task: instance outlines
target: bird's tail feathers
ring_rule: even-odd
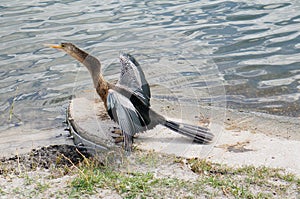
[[[214,136],[210,131],[208,128],[192,125],[189,124],[179,123],[173,121],[167,120],[164,124],[166,127],[185,136],[193,138],[195,142],[200,143],[207,143],[211,142]]]

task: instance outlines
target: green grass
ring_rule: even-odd
[[[5,195],[6,193],[0,186],[0,195]]]
[[[22,174],[19,176],[24,178],[24,185],[26,186],[31,185],[36,182],[35,181],[35,180],[28,175],[26,174]]]
[[[115,171],[107,167],[101,166],[103,165],[93,163],[85,164],[78,168],[81,171],[77,178],[74,179],[71,184],[73,188],[71,195],[77,195],[78,192],[83,193],[88,193],[92,194],[96,187],[100,188],[117,190],[116,191],[121,194],[125,194],[125,198],[135,198],[138,196],[146,196],[149,191],[151,190],[151,186],[155,183],[156,179],[154,178],[153,174],[149,173],[138,173],[140,172],[132,173],[124,173]]]
[[[140,152],[142,151],[136,151],[136,157],[135,162],[138,164],[142,164],[153,167],[157,166],[159,162],[159,158],[155,152],[154,151],[150,151],[146,153],[147,154]]]
[[[247,198],[271,198],[280,196],[285,197],[288,191],[299,191],[299,180],[292,174],[287,173],[280,169],[275,169],[264,167],[247,166],[238,168],[234,168],[224,165],[212,163],[208,161],[195,159],[184,160],[180,158],[173,158],[173,164],[181,164],[190,167],[198,176],[197,180],[192,181],[175,178],[157,177],[151,172],[125,172],[119,169],[115,169],[110,165],[103,166],[102,164],[98,164],[92,160],[79,166],[77,169],[81,171],[71,184],[72,188],[71,197],[75,197],[81,194],[92,194],[96,193],[98,188],[112,190],[119,194],[125,198],[145,198],[152,197],[156,198],[165,197],[174,197],[181,193],[188,198],[194,198],[198,196],[204,196],[209,198],[213,198],[217,196],[222,197]],[[151,153],[135,158],[136,164],[146,164],[149,166],[156,167],[161,163],[159,158]]]
[[[118,157],[114,152],[108,155],[104,155],[103,159],[99,156],[92,158],[85,158],[80,162],[73,163],[69,158],[62,154],[57,158],[52,161],[60,162],[67,159],[71,164],[66,165],[52,166],[45,171],[40,169],[37,163],[30,159],[26,164],[18,158],[16,162],[10,168],[10,163],[1,162],[0,167],[0,171],[3,178],[10,179],[15,179],[14,175],[21,180],[22,186],[0,189],[0,196],[13,196],[27,198],[38,198],[42,197],[59,198],[74,198],[103,197],[103,192],[109,196],[113,194],[117,194],[124,198],[246,198],[252,199],[275,198],[297,198],[300,194],[300,179],[282,169],[276,169],[265,167],[246,166],[234,168],[229,166],[195,158],[191,159],[186,159],[178,157],[150,152],[136,151],[131,157]],[[35,173],[35,171],[42,172],[41,174]],[[63,182],[66,187],[61,187]],[[40,175],[44,175],[42,179]]]
[[[35,187],[35,191],[36,190],[41,193],[45,192],[50,186],[48,183],[45,183],[37,182]]]
[[[287,173],[282,169],[269,168],[264,166],[257,167],[251,166],[245,166],[237,168],[227,167],[229,166],[218,164],[212,163],[204,160],[192,159],[188,161],[190,165],[192,170],[200,175],[203,180],[203,183],[210,184],[212,187],[220,189],[224,192],[225,195],[228,194],[237,198],[271,198],[275,195],[285,196],[286,192],[291,189],[296,190],[299,194],[299,179],[293,174]]]

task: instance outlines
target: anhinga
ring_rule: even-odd
[[[101,65],[98,59],[90,55],[86,52],[80,49],[71,43],[62,43],[59,45],[49,45],[49,47],[60,49],[79,61],[88,69],[93,80],[94,87],[104,103],[106,109],[111,119],[118,123],[124,135],[124,143],[126,151],[130,152],[132,148],[133,137],[136,133],[143,132],[154,127],[159,124],[163,125],[172,130],[183,135],[193,138],[195,142],[204,143],[209,143],[213,138],[213,134],[206,128],[198,126],[170,121],[150,108],[150,97],[151,97],[149,85],[139,64],[131,55],[122,53],[120,54],[121,74],[118,82],[114,85],[105,81],[101,72]]]

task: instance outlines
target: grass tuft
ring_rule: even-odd
[[[0,195],[9,198],[87,198],[91,197],[96,198],[101,198],[107,196],[115,197],[117,194],[123,198],[247,198],[251,199],[270,198],[298,198],[300,191],[300,179],[282,169],[275,169],[266,167],[244,166],[236,168],[221,164],[213,163],[209,161],[195,158],[189,159],[150,152],[138,151],[129,157],[119,157],[117,153],[102,154],[103,156],[86,157],[85,155],[73,148],[64,147],[64,153],[55,153],[60,148],[54,147],[49,148],[43,148],[41,152],[35,151],[27,157],[27,156],[14,157],[7,160],[0,161],[0,179],[8,179],[5,187],[0,187]],[[19,182],[22,186],[14,185]],[[46,154],[41,157],[40,154]],[[43,166],[46,170],[40,168]]]
[[[285,196],[285,193],[292,189],[293,186],[299,185],[299,180],[292,174],[286,173],[281,169],[275,169],[264,167],[247,166],[238,168],[233,168],[225,165],[213,163],[205,160],[195,159],[182,159],[178,158],[173,158],[173,164],[179,164],[187,166],[198,175],[198,179],[193,181],[175,178],[157,177],[151,172],[126,172],[116,169],[110,165],[99,164],[94,160],[86,159],[89,163],[83,163],[78,167],[81,171],[72,183],[73,190],[72,194],[85,193],[91,194],[96,193],[98,188],[112,190],[119,194],[125,198],[169,197],[173,197],[180,193],[188,194],[189,198],[193,198],[197,196],[214,197],[254,198],[272,198],[274,194],[278,196]],[[159,163],[159,156],[155,157],[153,153],[141,156],[135,159],[137,164],[145,164],[149,166],[156,167]],[[155,164],[152,164],[154,159]]]

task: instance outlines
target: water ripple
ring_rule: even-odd
[[[97,56],[101,58],[109,79],[115,79],[119,70],[117,57],[120,50],[133,53],[139,60],[152,84],[159,82],[165,86],[175,90],[177,95],[187,100],[197,98],[184,90],[191,88],[201,91],[217,85],[219,76],[223,77],[228,96],[228,106],[235,108],[248,108],[259,111],[292,116],[299,116],[299,89],[300,21],[300,2],[290,0],[284,3],[278,0],[272,2],[232,0],[202,1],[89,1],[82,0],[54,1],[35,0],[24,2],[2,0],[0,8],[1,12],[0,33],[0,78],[1,118],[6,118],[13,99],[17,99],[15,112],[20,118],[36,127],[57,124],[56,117],[65,113],[54,106],[63,106],[74,93],[75,87],[82,89],[91,85],[88,72],[72,59],[60,52],[44,48],[43,43],[57,43],[63,41],[73,42]],[[7,125],[7,119],[2,119],[0,125]],[[203,97],[203,101],[209,101],[209,95]],[[220,74],[215,74],[217,64]],[[222,99],[214,96],[214,100]],[[158,91],[154,86],[154,93]],[[161,74],[162,67],[165,73]]]

